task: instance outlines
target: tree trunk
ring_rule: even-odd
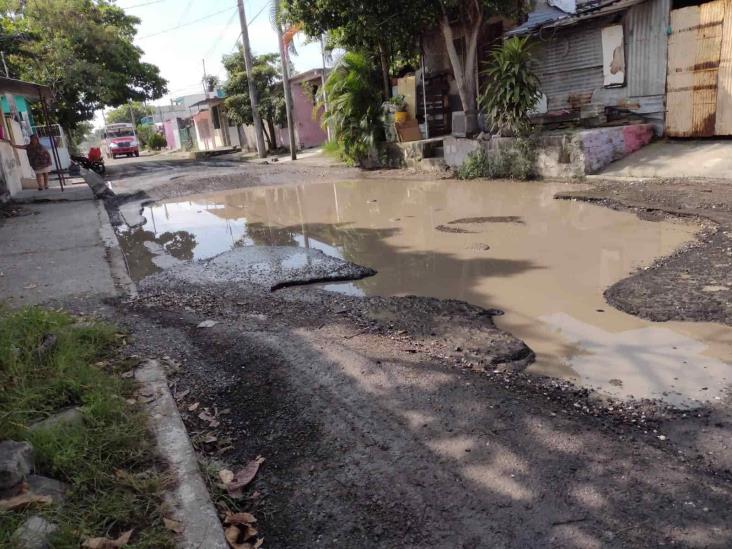
[[[273,144],[272,143],[272,139],[269,132],[268,132],[266,127],[264,125],[263,127],[263,133],[265,138],[267,142],[267,150],[269,151],[274,150]],[[268,122],[267,126],[271,127],[268,120]]]
[[[483,20],[482,11],[476,3],[476,15],[469,21],[464,21],[466,38],[465,42],[466,52],[464,66],[454,43],[454,37],[447,13],[443,10],[440,20],[440,26],[458,90],[462,106],[466,116],[467,127],[470,132],[477,130],[477,88],[476,69],[477,43]]]
[[[391,97],[391,88],[389,74],[389,66],[385,48],[383,43],[379,42],[378,47],[381,66],[383,83],[384,99],[387,100]]]
[[[277,134],[275,124],[273,118],[268,118],[267,123],[269,130],[271,141],[271,143],[273,150],[278,148]]]

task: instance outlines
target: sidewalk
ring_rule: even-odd
[[[701,178],[724,179],[732,178],[732,141],[712,139],[675,140],[665,139],[653,143],[622,159],[612,163],[594,178],[613,177],[674,178]]]
[[[0,301],[14,307],[85,296],[109,297],[117,294],[110,264],[107,259],[109,238],[112,230],[103,203],[92,198],[89,187],[83,186],[90,193],[85,197],[82,189],[66,190],[64,198],[74,198],[69,201],[56,201],[62,193],[57,189],[44,192],[32,191],[36,195],[22,196],[21,200],[52,200],[52,202],[35,202],[22,206],[32,214],[0,220]]]

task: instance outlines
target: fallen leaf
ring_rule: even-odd
[[[121,377],[124,378],[130,378],[134,377],[134,370],[130,370],[121,374]]]
[[[211,320],[207,320],[198,324],[197,328],[211,328],[218,324],[218,321]]]
[[[167,529],[179,534],[183,532],[185,528],[181,522],[171,519],[165,518],[164,516],[163,520],[164,524]]]
[[[53,500],[52,496],[43,495],[39,495],[28,492],[9,498],[0,500],[0,510],[7,511],[12,511],[21,510],[36,505],[44,505],[51,504]]]
[[[245,487],[253,480],[257,473],[261,464],[265,461],[265,458],[259,456],[254,460],[250,461],[246,466],[235,474],[233,479],[230,483],[226,483],[226,489],[230,496],[235,497],[241,497],[243,488]]]
[[[126,403],[130,405],[132,405],[136,403],[137,401],[135,399],[131,398],[130,399],[126,399]]]
[[[259,549],[262,545],[264,541],[264,538],[258,538],[253,547],[255,549]]]
[[[86,540],[81,546],[88,549],[115,549],[127,545],[134,530],[132,529],[124,533],[114,540],[105,537],[91,538]]]
[[[203,438],[203,442],[209,444],[214,443],[218,441],[218,439],[215,435],[211,434],[208,434],[204,440]]]
[[[245,525],[241,528],[242,532],[242,538],[246,541],[247,541],[257,536],[258,530],[255,528],[250,525]]]
[[[202,420],[202,421],[211,422],[215,420],[215,417],[210,414],[205,410],[198,414],[198,418]]]
[[[37,288],[37,284],[36,284],[30,283],[32,284],[28,284],[23,287],[25,289],[32,289]]]
[[[234,478],[234,474],[231,470],[225,469],[219,471],[218,475],[224,485],[227,485],[232,482]]]
[[[200,404],[201,403],[197,402],[193,404],[192,404],[188,407],[188,411],[192,412],[196,411]]]
[[[190,392],[190,389],[186,389],[186,390],[176,394],[175,399],[177,400],[181,400],[187,396]]]
[[[227,542],[232,549],[252,549],[255,547],[249,543],[239,543],[239,538],[241,534],[240,529],[236,526],[229,526],[225,531],[225,537]]]
[[[242,525],[246,525],[256,523],[257,519],[250,513],[246,512],[241,512],[237,513],[228,513],[224,519],[225,524]]]

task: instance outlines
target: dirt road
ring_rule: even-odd
[[[615,403],[569,384],[520,373],[531,352],[520,341],[494,328],[490,313],[461,303],[419,298],[356,298],[298,286],[271,293],[268,285],[182,280],[163,273],[143,282],[138,300],[117,303],[117,312],[133,335],[133,353],[161,358],[169,365],[171,382],[192,438],[204,457],[235,469],[260,454],[267,459],[248,493],[246,507],[256,515],[267,547],[649,547],[657,546],[726,547],[732,545],[732,459],[730,455],[730,399],[694,412],[674,411],[650,403]],[[138,180],[118,183],[153,198],[239,185],[284,183],[295,178],[343,178],[354,173],[346,168],[284,164],[276,166],[250,166],[235,173],[160,175],[155,186]],[[614,204],[623,204],[622,188],[597,185],[593,197],[613,196]],[[218,322],[212,328],[198,328],[204,319]],[[641,279],[640,288],[653,288]]]

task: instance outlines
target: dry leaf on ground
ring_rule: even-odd
[[[236,526],[229,526],[225,531],[225,537],[227,542],[232,549],[254,549],[254,545],[250,543],[246,542],[241,543],[238,541],[242,533],[240,529]]]
[[[259,456],[254,460],[250,461],[246,466],[235,474],[231,482],[225,483],[228,494],[233,497],[242,497],[243,493],[242,490],[255,478],[260,466],[265,460],[265,458]]]
[[[264,538],[258,538],[253,547],[255,548],[253,549],[259,549],[262,545],[264,541]]]
[[[24,509],[36,505],[45,505],[53,503],[53,499],[51,496],[34,494],[28,492],[9,498],[0,500],[0,510],[5,511],[15,511]]]
[[[231,471],[227,469],[222,469],[224,470],[220,470],[218,474],[220,479],[224,485],[227,485],[233,481],[234,477],[234,473]]]
[[[246,512],[239,512],[237,513],[228,513],[225,518],[224,522],[225,524],[242,525],[246,525],[256,523],[257,519],[250,513]]]
[[[196,411],[199,406],[199,404],[201,403],[197,402],[193,404],[192,404],[188,407],[188,411],[191,412],[192,412]]]
[[[185,528],[183,524],[179,521],[163,517],[164,524],[167,529],[179,534],[183,532]]]
[[[88,549],[115,549],[127,545],[134,530],[132,529],[124,533],[114,540],[105,537],[91,538],[86,540],[81,546]]]

